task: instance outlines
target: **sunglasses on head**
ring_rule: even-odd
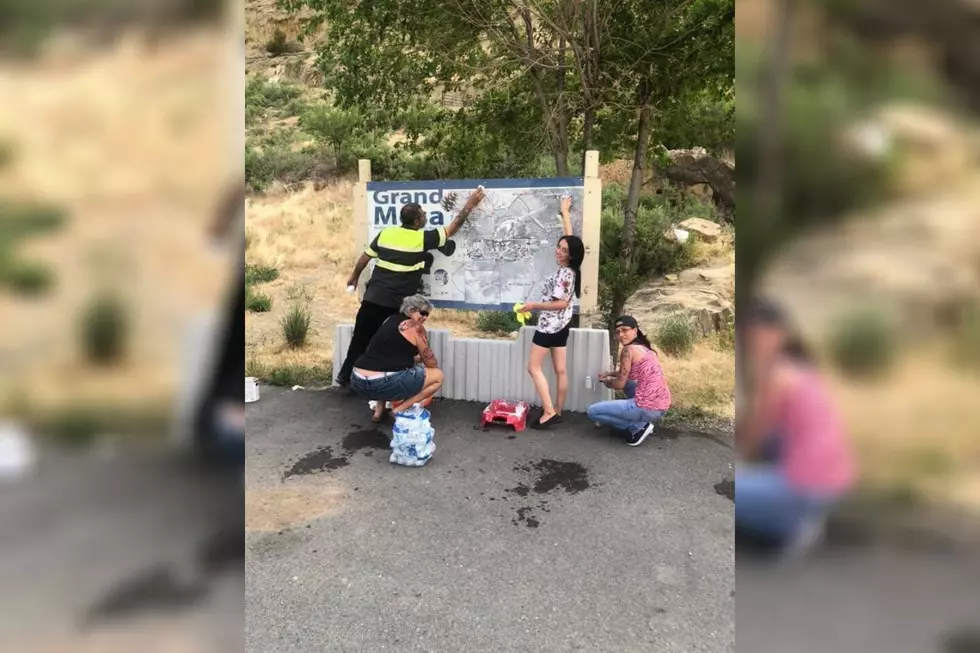
[[[418,311],[419,315],[423,317],[428,317],[430,314],[430,312],[426,310],[422,310]]]

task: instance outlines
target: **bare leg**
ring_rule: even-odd
[[[372,419],[373,423],[378,423],[382,422],[384,418],[386,402],[383,400],[376,401],[376,405]]]
[[[410,408],[416,403],[420,403],[433,396],[438,392],[442,384],[444,376],[441,370],[436,368],[425,368],[425,376],[423,388],[418,394],[392,407],[392,413],[398,413]]]
[[[543,412],[540,421],[543,423],[548,421],[557,414],[550,396],[550,389],[546,378],[542,370],[542,365],[544,358],[548,353],[548,349],[532,344],[528,368],[528,372],[531,377],[537,393],[542,403]]]
[[[552,358],[557,381],[557,399],[555,407],[558,415],[561,415],[567,395],[568,387],[568,381],[566,365],[566,360],[567,348],[563,347],[560,347],[551,349]]]

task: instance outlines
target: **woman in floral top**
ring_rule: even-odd
[[[532,346],[528,370],[540,399],[543,411],[539,419],[532,421],[531,428],[544,429],[561,422],[561,414],[567,394],[566,349],[574,307],[574,298],[581,295],[580,268],[584,259],[585,249],[581,239],[573,235],[570,216],[571,198],[567,197],[561,199],[560,206],[564,235],[558,242],[555,253],[558,270],[543,284],[542,301],[524,304],[522,310],[540,311]],[[552,402],[548,382],[542,370],[543,360],[550,350],[558,385],[556,403]]]

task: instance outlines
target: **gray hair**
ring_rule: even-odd
[[[405,298],[402,302],[400,309],[400,313],[406,316],[413,312],[420,312],[425,311],[431,313],[433,307],[427,298],[420,294],[416,294]]]

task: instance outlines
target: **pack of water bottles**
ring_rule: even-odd
[[[392,451],[388,462],[401,465],[419,467],[425,465],[431,458],[435,450],[434,431],[430,423],[430,412],[416,403],[410,410],[394,415],[395,423],[393,429],[393,437],[390,444]]]

